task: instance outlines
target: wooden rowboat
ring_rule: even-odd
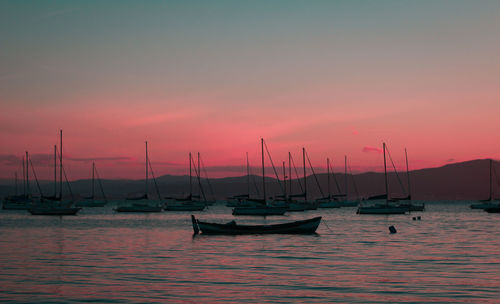
[[[279,224],[267,225],[240,225],[233,221],[223,224],[203,222],[198,220],[192,214],[192,223],[195,234],[201,233],[206,234],[236,235],[245,234],[314,234],[321,221],[321,217],[317,217],[309,219],[298,221]]]

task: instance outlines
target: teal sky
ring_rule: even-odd
[[[1,155],[19,155],[26,149],[38,153],[49,152],[59,128],[63,128],[74,141],[67,148],[72,155],[97,157],[132,156],[139,159],[144,139],[156,141],[159,160],[183,163],[189,150],[202,150],[215,165],[237,165],[246,151],[258,150],[259,136],[266,137],[280,157],[290,150],[307,145],[320,163],[329,154],[352,156],[361,169],[379,166],[379,155],[362,152],[364,147],[380,147],[382,139],[399,148],[408,146],[415,156],[415,167],[444,164],[448,159],[463,160],[485,157],[500,157],[498,140],[500,104],[498,88],[500,79],[500,1],[0,1],[0,100],[3,109],[0,115],[0,141],[12,143],[0,148]]]

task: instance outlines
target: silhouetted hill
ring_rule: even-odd
[[[413,198],[423,200],[463,199],[470,200],[487,198],[489,189],[489,161],[484,159],[450,164],[436,168],[427,168],[410,172],[411,186]],[[366,197],[384,193],[384,173],[367,172],[348,176],[348,191],[350,196]],[[247,176],[210,179],[209,182],[202,177],[201,181],[205,195],[210,198],[212,197],[212,189],[216,197],[220,199],[235,195],[248,193]],[[143,193],[145,180],[101,180],[107,197],[120,198]],[[180,176],[164,175],[156,179],[159,190],[162,196],[182,196],[189,193],[189,176]],[[398,172],[400,183],[395,173],[391,172],[388,176],[389,186],[389,193],[394,196],[405,196],[407,189],[407,177],[405,172]],[[78,180],[70,183],[72,191],[75,195],[90,195],[91,180]],[[268,196],[272,196],[283,193],[275,178],[266,177],[266,192]],[[252,196],[258,197],[262,196],[262,179],[258,176],[251,176],[250,191]],[[322,196],[314,176],[307,176],[307,186],[309,197],[314,198]],[[332,177],[330,186],[333,193],[339,193],[338,188],[343,192],[345,188],[345,175],[336,173],[337,184]],[[0,185],[0,195],[12,194],[14,190],[13,181],[1,180]],[[41,181],[41,187],[44,194],[49,195],[54,193],[53,182]],[[292,180],[292,189],[295,194],[303,192],[303,180]],[[327,174],[318,174],[317,178],[325,195],[327,191]],[[149,192],[151,196],[157,196],[157,190],[152,180],[149,184]],[[500,187],[497,182],[498,179],[494,175],[493,186],[493,192],[500,194]],[[198,179],[193,176],[192,183],[194,193],[198,193]],[[31,187],[33,193],[39,193],[34,182]],[[69,196],[68,188],[65,184],[64,193]],[[96,186],[96,192],[98,195],[100,190]],[[290,190],[288,182],[286,188]],[[498,165],[495,161],[494,166]]]

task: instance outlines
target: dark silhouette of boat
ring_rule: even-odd
[[[265,178],[264,148],[264,140],[265,139],[261,138],[261,148],[262,170],[262,177],[263,195],[262,199],[253,199],[252,201],[258,203],[254,206],[242,207],[236,207],[232,210],[232,214],[236,216],[241,215],[257,216],[278,215],[284,215],[287,210],[287,206],[276,206],[271,203],[267,201],[266,195]]]
[[[380,203],[380,202],[370,206],[359,206],[356,213],[359,214],[404,214],[408,211],[408,207],[403,207],[395,205],[389,205],[388,192],[389,194],[388,187],[387,173],[386,158],[386,145],[384,141],[383,145],[384,165],[385,189],[385,194],[372,197],[367,200],[380,200],[385,199],[385,203]]]
[[[141,196],[133,198],[127,198],[128,201],[132,201],[132,203],[123,206],[119,206],[113,210],[117,212],[133,212],[142,213],[161,212],[163,207],[160,200],[157,201],[149,200],[148,191],[148,176],[149,178],[148,169],[150,166],[152,170],[151,165],[149,161],[148,152],[148,141],[145,142],[146,152],[145,175],[145,194]],[[156,181],[153,174],[152,173],[154,182],[156,187]],[[158,197],[160,198],[161,196],[157,187]]]
[[[309,219],[292,222],[268,225],[239,225],[234,220],[224,224],[210,223],[197,220],[193,215],[191,216],[193,228],[195,234],[201,233],[205,234],[214,235],[216,234],[223,235],[259,234],[313,234],[317,229],[321,221],[322,217],[317,217]]]
[[[479,203],[469,205],[471,209],[482,209],[486,211],[486,209],[497,208],[500,206],[500,203],[497,198],[496,200],[493,196],[493,186],[492,182],[493,178],[493,171],[494,169],[493,164],[493,160],[489,158],[489,196],[488,198],[484,200],[480,200]]]
[[[406,168],[406,170],[408,189],[408,196],[403,198],[391,198],[391,200],[395,202],[399,202],[399,207],[404,207],[408,209],[408,211],[424,211],[425,207],[425,204],[416,204],[412,203],[412,199],[410,183],[410,176],[408,162],[407,151],[405,147]]]
[[[54,195],[53,197],[44,197],[39,188],[41,196],[39,200],[32,205],[28,211],[33,215],[53,215],[57,216],[66,215],[76,215],[81,208],[73,206],[73,195],[69,186],[69,183],[65,173],[63,165],[62,134],[62,130],[60,130],[60,144],[59,163],[60,173],[59,171],[60,179],[59,178],[60,187],[59,196]],[[62,190],[62,186],[63,172],[71,194],[72,199],[67,201],[63,200]],[[56,180],[56,160],[57,156],[56,147],[54,147],[54,175]]]
[[[92,177],[91,192],[91,196],[89,197],[84,197],[84,200],[78,201],[75,205],[78,207],[104,207],[107,202],[107,199],[104,193],[104,192],[100,178],[95,165],[95,161],[92,164]],[[95,190],[94,192],[95,184],[95,175],[97,175],[98,181],[103,198],[103,200],[97,200],[95,197]]]

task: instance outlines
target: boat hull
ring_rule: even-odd
[[[494,208],[499,206],[499,205],[498,201],[497,203],[488,202],[484,202],[484,203],[471,204],[470,207],[472,209],[482,209],[484,210],[490,208]]]
[[[497,205],[496,207],[492,207],[484,209],[484,211],[488,212],[489,213],[500,213],[500,206]]]
[[[205,205],[186,205],[182,206],[180,205],[168,206],[168,205],[164,207],[165,212],[166,211],[202,211],[205,209]]]
[[[233,221],[229,223],[225,224],[210,223],[194,220],[193,227],[196,234],[195,222],[202,234],[217,235],[231,235],[254,234],[313,234],[317,229],[321,221],[321,217],[315,217],[315,218],[299,221],[280,224],[268,225],[238,225]]]
[[[104,207],[106,203],[106,201],[92,200],[86,200],[84,201],[80,201],[76,203],[75,204],[76,207]]]
[[[55,216],[68,215],[76,215],[81,208],[77,207],[33,207],[27,210],[33,215],[51,215]]]
[[[342,206],[341,202],[335,201],[319,201],[318,208],[338,208],[342,207]]]
[[[405,208],[409,211],[423,211],[425,210],[425,206],[423,203],[422,205],[418,204],[399,204],[399,207]]]
[[[405,214],[408,210],[409,209],[398,207],[394,207],[388,206],[390,207],[372,206],[366,206],[362,207],[358,207],[356,214]]]
[[[249,215],[258,216],[279,215],[284,215],[288,208],[284,207],[237,207],[233,209],[232,214],[235,215]]]
[[[118,207],[114,210],[117,212],[135,212],[139,213],[154,212],[160,212],[162,211],[162,207],[160,206],[120,206],[122,207]]]

